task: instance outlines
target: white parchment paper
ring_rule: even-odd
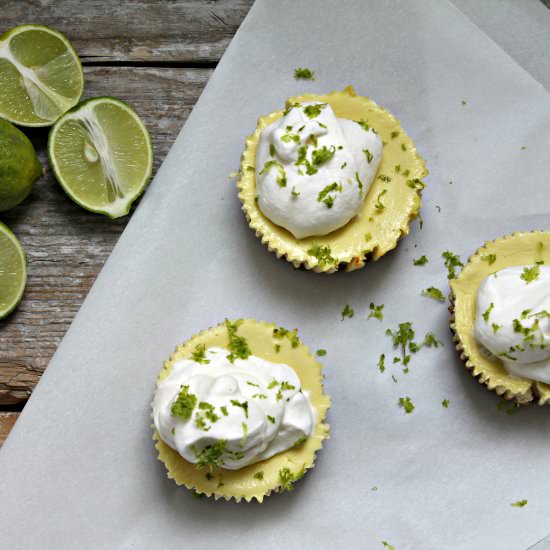
[[[440,255],[447,248],[466,258],[484,241],[515,230],[549,228],[548,180],[550,171],[550,99],[543,87],[452,5],[444,1],[257,1],[224,57],[0,453],[0,547],[5,548],[100,548],[379,549],[386,540],[398,549],[523,550],[549,534],[550,420],[548,410],[533,406],[511,416],[497,410],[498,399],[472,379],[458,359],[450,339],[446,307],[419,294],[431,284],[446,290],[446,275]],[[358,272],[325,276],[298,271],[266,251],[246,225],[229,174],[238,167],[245,136],[254,129],[257,117],[280,107],[287,97],[305,91],[326,92],[349,84],[393,111],[416,142],[431,171],[424,195],[424,230],[416,225],[394,253]],[[197,331],[229,318],[248,316],[297,328],[310,349],[326,348],[326,387],[334,402],[329,414],[331,438],[319,456],[317,466],[290,493],[272,496],[261,506],[199,500],[166,479],[163,467],[155,458],[149,425],[149,405],[156,375],[173,348]],[[393,355],[384,329],[411,320],[419,336],[434,330],[445,347],[416,354],[407,375],[390,366],[381,375],[375,365],[380,354]],[[385,321],[366,320],[369,302],[385,303]],[[294,81],[293,70],[301,65],[316,70],[314,83]],[[409,395],[417,408],[406,416],[396,402]],[[355,318],[340,321],[340,311],[347,302],[355,309]],[[425,267],[413,267],[412,260],[425,253],[430,261]],[[530,501],[524,509],[509,506],[521,498]]]

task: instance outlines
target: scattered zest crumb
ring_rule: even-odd
[[[528,504],[528,500],[524,499],[522,500],[520,500],[510,504],[512,505],[510,506],[515,507],[522,508],[526,506]]]
[[[314,80],[315,80],[314,76],[314,72],[307,68],[296,68],[294,72],[294,75],[295,79]]]
[[[370,312],[367,318],[367,320],[371,318],[375,318],[381,321],[383,320],[383,314],[384,304],[376,305],[372,302],[371,302],[369,306]]]
[[[383,373],[385,370],[385,354],[381,354],[378,361],[378,367],[380,372]]]
[[[440,302],[445,302],[445,297],[443,293],[440,289],[437,288],[432,286],[422,291],[422,295],[433,299]]]
[[[382,545],[389,550],[396,550],[396,548],[392,545],[390,544],[386,541],[381,541]]]
[[[354,316],[354,312],[353,308],[350,307],[347,303],[341,313],[341,318],[342,322],[347,316],[347,318],[351,318]]]
[[[460,267],[464,267],[462,262],[460,260],[460,256],[456,255],[449,251],[445,251],[441,254],[444,260],[445,267],[448,269],[448,279],[456,279],[456,268]]]
[[[441,404],[442,404],[442,407],[447,408],[449,407],[450,401],[448,399],[444,399]]]
[[[316,351],[316,355],[320,357],[322,357],[326,356],[327,351],[323,349],[319,349]]]
[[[408,397],[400,397],[398,403],[398,405],[404,409],[406,415],[412,413],[415,408],[415,407],[410,398],[410,397],[406,396]]]
[[[421,257],[417,259],[413,259],[413,265],[416,266],[423,266],[427,264],[428,262],[427,256],[423,255]]]

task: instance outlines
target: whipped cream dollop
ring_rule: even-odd
[[[276,364],[252,355],[245,359],[230,359],[228,350],[213,347],[192,355],[198,359],[183,359],[175,363],[168,377],[158,384],[153,401],[153,420],[160,437],[186,460],[199,466],[211,465],[233,470],[261,461],[302,443],[313,433],[315,422],[315,410],[310,401],[308,391],[301,391],[301,383],[295,371],[286,364]]]
[[[502,361],[508,372],[513,375],[543,382],[550,383],[550,267],[541,265],[508,267],[488,276],[481,284],[478,290],[475,329],[474,334],[477,341]]]
[[[359,122],[337,117],[329,104],[317,102],[305,102],[287,109],[284,116],[266,127],[260,135],[256,158],[256,185],[259,207],[267,218],[291,232],[297,239],[325,235],[343,226],[359,213],[381,161],[383,146],[379,135],[364,121]]]

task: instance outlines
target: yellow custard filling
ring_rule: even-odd
[[[422,179],[428,174],[424,161],[418,153],[413,142],[393,115],[368,98],[357,95],[351,86],[340,92],[336,91],[326,95],[306,94],[288,99],[286,106],[309,101],[329,103],[337,117],[366,122],[377,131],[384,143],[383,156],[375,179],[370,188],[360,213],[343,227],[325,236],[297,239],[288,231],[272,222],[262,214],[256,203],[256,181],[255,170],[257,146],[262,130],[282,116],[282,110],[260,118],[256,130],[246,141],[246,147],[242,157],[238,186],[240,199],[250,226],[265,245],[279,257],[283,257],[297,267],[302,266],[317,272],[331,273],[338,270],[350,270],[362,267],[367,259],[377,260],[396,246],[399,239],[408,234],[410,222],[417,217],[421,204]]]

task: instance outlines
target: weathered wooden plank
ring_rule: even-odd
[[[49,171],[45,154],[47,129],[28,132],[34,142],[47,173],[36,185],[28,199],[20,206],[1,215],[1,219],[15,232],[27,254],[29,271],[28,282],[24,299],[14,314],[0,322],[0,404],[12,404],[25,401],[37,382],[126,224],[129,217],[113,220],[87,212],[76,205],[66,196]],[[212,71],[208,69],[144,68],[126,67],[87,67],[86,71],[86,96],[113,95],[129,102],[142,117],[152,135],[155,151],[155,169],[159,165],[199,96]]]
[[[84,62],[89,61],[111,62],[116,61],[191,63],[214,63],[218,61],[254,0],[214,0],[126,1],[106,2],[102,0],[89,0],[82,2],[71,0],[58,0],[54,3],[38,0],[0,0],[0,33],[23,23],[44,24],[60,30],[70,39]]]
[[[1,447],[19,416],[19,412],[0,412],[0,447]]]

